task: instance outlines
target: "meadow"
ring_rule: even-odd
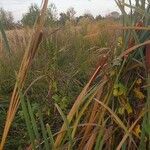
[[[0,150],[32,149],[47,150],[75,150],[108,150],[137,150],[135,149],[145,150],[150,149],[150,65],[150,36],[149,32],[150,8],[150,0],[136,0],[127,2],[119,0],[115,0],[122,14],[118,19],[109,17],[98,19],[93,19],[90,15],[86,15],[76,21],[72,16],[73,12],[71,8],[69,19],[66,19],[65,23],[61,21],[49,22],[47,18],[47,8],[48,0],[45,0],[41,9],[34,9],[39,12],[33,25],[29,22],[30,24],[9,29],[5,29],[4,25],[0,24],[0,29],[1,33],[0,40],[0,135]],[[27,23],[26,20],[32,20],[26,16],[22,23]]]

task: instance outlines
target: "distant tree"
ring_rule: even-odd
[[[54,3],[51,3],[48,8],[47,16],[46,25],[54,25],[56,23],[57,19],[57,9]]]
[[[119,12],[115,11],[112,12],[107,15],[106,14],[106,18],[115,19],[115,20],[119,19],[120,15]]]
[[[80,20],[82,22],[84,20],[93,21],[94,19],[93,15],[91,13],[87,12],[85,14],[78,17],[76,19],[79,24]]]
[[[78,22],[83,18],[85,17],[81,16],[83,15],[76,17],[77,22]]]
[[[73,7],[70,7],[67,11],[67,13],[66,14],[69,19],[70,20],[74,20],[75,18],[76,11],[75,11]]]
[[[95,20],[94,19],[93,15],[89,12],[87,12],[82,16],[85,18],[87,18],[91,20]]]
[[[23,25],[23,26],[27,26],[32,27],[34,24],[40,11],[39,7],[35,4],[32,4],[29,8],[28,12],[25,14],[24,14],[22,19],[21,22]],[[47,11],[47,17],[45,22],[45,26],[52,25],[56,22],[57,18],[57,10],[55,5],[54,4],[50,4]]]
[[[27,26],[32,27],[34,24],[39,13],[39,8],[36,4],[32,4],[29,8],[28,12],[25,14],[24,14],[22,19],[21,22],[23,25],[23,26]]]
[[[4,29],[10,29],[14,28],[15,22],[14,24],[14,19],[12,13],[8,11],[6,11],[2,8],[0,8],[0,20],[2,25]]]
[[[102,20],[104,18],[100,15],[98,15],[98,17],[97,15],[95,19],[98,21],[98,20]]]
[[[70,7],[65,14],[65,12],[60,13],[59,23],[62,25],[63,25],[67,22],[65,21],[74,21],[75,20],[75,16],[76,12],[73,7]]]
[[[69,18],[66,13],[60,13],[59,23],[62,25],[64,25],[67,20],[69,20]]]

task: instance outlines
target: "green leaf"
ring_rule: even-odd
[[[40,107],[38,112],[39,114],[40,123],[43,137],[44,141],[45,147],[46,150],[50,150],[50,146],[48,140],[47,134],[43,120],[43,117],[40,109]]]
[[[6,49],[8,54],[10,55],[12,52],[10,48],[8,40],[5,32],[2,25],[1,20],[0,21],[0,30],[2,35],[3,41],[4,39],[5,47]]]
[[[55,105],[61,116],[66,126],[67,130],[67,135],[69,139],[69,146],[71,150],[73,145],[73,140],[71,134],[71,129],[69,125],[69,123],[67,119],[61,109],[58,105],[59,104],[55,104]]]

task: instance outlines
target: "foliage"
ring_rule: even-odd
[[[100,15],[97,15],[95,19],[98,21],[103,19],[104,18]]]
[[[99,57],[99,52],[101,51],[100,46],[104,46],[101,41],[105,43],[111,39],[104,39],[99,35],[104,33],[105,29],[103,23],[96,23],[88,22],[86,27],[82,21],[77,24],[66,24],[63,29],[59,30],[51,35],[51,32],[55,31],[55,28],[50,29],[46,29],[46,33],[43,38],[43,40],[39,47],[39,51],[35,58],[28,76],[25,86],[24,91],[31,85],[32,85],[27,91],[25,95],[25,99],[31,101],[32,112],[33,111],[35,115],[35,120],[37,120],[36,115],[38,112],[38,107],[40,107],[44,120],[44,124],[47,122],[53,122],[50,124],[52,131],[52,133],[57,132],[60,127],[62,120],[53,104],[57,103],[66,116],[70,108],[73,103],[79,92],[85,84],[89,76],[95,67],[95,63],[96,64]],[[2,114],[1,119],[4,121],[6,113],[8,106],[8,102],[11,96],[16,79],[16,72],[19,68],[19,65],[21,62],[24,51],[19,50],[26,49],[26,45],[30,42],[29,41],[31,34],[31,30],[27,28],[22,32],[23,30],[6,32],[6,35],[9,39],[9,43],[14,55],[10,55],[9,60],[5,57],[1,57],[0,78],[0,91],[2,100],[5,102],[4,112],[0,113]],[[24,133],[26,134],[20,144],[18,141],[19,135],[18,133],[18,137],[14,137],[15,128],[13,125],[12,127],[6,148],[27,147],[29,143],[29,138],[26,129],[24,121],[23,112],[20,108],[16,116],[15,121],[15,126],[20,127],[20,136]],[[93,41],[93,38],[90,37],[91,34],[97,32],[101,32],[95,36],[96,41]],[[111,32],[108,32],[108,34],[112,35],[108,37],[113,37]],[[0,129],[2,132],[3,125]],[[16,143],[14,147],[13,147],[13,143]],[[108,24],[105,21],[104,24]],[[91,30],[95,28],[95,30]],[[83,33],[83,29],[85,30]],[[36,105],[40,104],[40,106]]]
[[[27,13],[24,14],[21,20],[21,24],[22,22],[23,26],[26,26],[33,27],[34,23],[35,23],[36,19],[39,14],[40,9],[39,9],[38,5],[34,4],[32,4],[29,8]],[[48,10],[47,11],[47,15],[46,24],[45,22],[46,26],[51,25],[52,25],[56,22],[57,16],[57,11],[56,7],[52,2],[49,6]]]
[[[34,24],[38,15],[39,15],[39,9],[37,5],[36,4],[32,4],[29,8],[28,12],[24,15],[21,21],[24,26],[27,26],[32,27]]]
[[[146,1],[135,0],[135,4],[130,3],[125,3],[119,0],[115,0],[122,13],[122,17],[123,21],[121,25],[111,20],[105,20],[97,21],[89,15],[86,15],[75,24],[69,19],[69,13],[64,13],[62,24],[65,26],[57,31],[55,28],[48,29],[40,45],[38,49],[39,51],[33,62],[31,69],[29,72],[24,88],[19,88],[16,84],[21,102],[21,107],[15,121],[21,118],[25,119],[17,123],[17,127],[21,127],[26,134],[24,139],[29,139],[21,143],[17,143],[17,148],[19,144],[22,148],[45,149],[107,149],[149,149],[150,127],[150,91],[149,84],[150,80],[149,69],[149,47],[150,41],[148,24],[149,26],[149,5],[146,5]],[[1,64],[3,67],[0,71],[1,92],[3,100],[9,99],[11,92],[7,90],[14,86],[16,77],[13,71],[18,69],[13,69],[6,60],[1,59]],[[3,115],[1,120],[3,120],[8,104],[0,103],[3,109],[1,110]],[[26,133],[21,125],[25,122],[27,129]],[[2,82],[7,78],[12,78],[11,82]],[[127,14],[126,7],[130,8],[130,14]],[[9,141],[12,141],[14,135],[11,135]],[[12,66],[17,68],[19,62]],[[113,24],[117,29],[112,30]],[[12,69],[11,74],[8,71]],[[22,68],[20,72],[25,71]],[[119,32],[120,28],[124,29]],[[16,47],[21,43],[17,43]]]
[[[0,8],[0,19],[1,25],[2,25],[4,29],[10,29],[14,28],[14,24],[15,25],[12,13],[8,11],[6,11],[2,8]]]
[[[60,17],[58,21],[60,25],[66,25],[64,24],[68,21],[75,21],[75,15],[76,13],[73,7],[70,7],[65,14],[64,12],[62,13],[60,13]]]

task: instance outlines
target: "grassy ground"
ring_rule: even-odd
[[[116,38],[119,33],[114,32],[113,30],[109,30],[108,24],[116,24],[115,22],[107,20],[98,22],[92,22],[87,19],[80,21],[78,25],[75,25],[69,22],[62,28],[57,31],[53,33],[57,28],[44,29],[44,36],[42,42],[39,47],[38,52],[34,60],[26,82],[24,90],[26,90],[31,83],[35,82],[31,87],[26,93],[26,95],[30,100],[32,104],[33,109],[36,115],[38,110],[37,105],[39,102],[42,107],[42,111],[46,122],[52,121],[52,129],[55,133],[60,128],[61,118],[54,105],[57,102],[66,115],[75,99],[88,80],[89,76],[91,75],[98,63],[100,59],[103,52],[105,51],[107,52],[113,45]],[[7,108],[16,80],[16,72],[19,68],[26,46],[29,42],[29,39],[31,35],[31,29],[22,29],[20,30],[7,31],[6,34],[8,38],[10,47],[13,52],[9,57],[6,55],[4,43],[1,43],[1,58],[0,81],[1,89],[0,87],[1,99],[1,111],[2,113],[1,122],[4,122],[5,117]],[[22,145],[27,144],[26,140],[28,136],[26,132],[26,127],[24,123],[23,113],[21,109],[19,109],[10,133],[9,141],[6,148],[10,149],[15,149]],[[1,130],[2,131],[3,127],[2,123]],[[19,135],[16,138],[15,134]],[[21,141],[19,139],[23,137]],[[20,128],[20,130],[16,129]],[[14,142],[16,143],[14,146]]]
[[[46,1],[32,34],[30,29],[25,29],[18,31],[10,31],[5,34],[9,37],[7,42],[6,38],[1,45],[0,80],[0,108],[1,114],[0,121],[4,122],[7,112],[7,122],[6,122],[0,149],[1,150],[5,144],[6,137],[13,118],[14,122],[11,127],[6,145],[6,149],[15,149],[19,148],[38,149],[77,149],[81,150],[86,149],[92,150],[107,149],[144,149],[142,150],[150,149],[150,125],[149,121],[150,115],[150,109],[149,69],[150,64],[149,57],[149,8],[148,1],[144,1],[136,0],[134,4],[122,2],[118,0],[116,2],[122,13],[123,23],[121,24],[109,20],[105,20],[92,22],[88,19],[83,19],[77,24],[68,21],[65,26],[58,29],[56,28],[45,29],[43,26],[44,11],[46,10]],[[125,7],[128,7],[131,11],[130,15],[126,13]],[[1,124],[0,130],[4,130],[4,124]],[[10,110],[7,111],[8,105]],[[17,139],[22,138],[22,140]]]

